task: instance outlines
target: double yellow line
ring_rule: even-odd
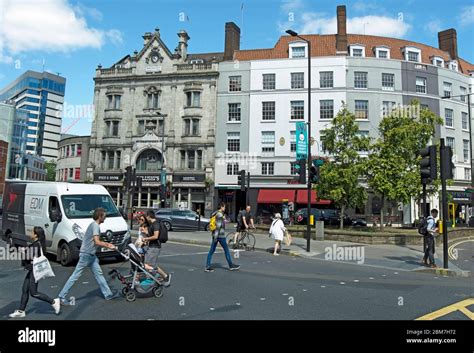
[[[470,298],[447,306],[431,313],[425,315],[416,319],[417,320],[434,320],[447,315],[456,311],[460,311],[465,315],[471,320],[474,320],[474,313],[467,309],[470,305],[474,305],[474,298]]]

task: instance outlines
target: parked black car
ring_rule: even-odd
[[[197,213],[193,211],[189,210],[174,209],[170,209],[162,208],[155,211],[156,218],[164,223],[168,230],[197,230],[199,217]],[[200,226],[200,230],[208,230],[210,220],[201,216]]]
[[[340,224],[340,211],[336,209],[318,209],[312,208],[311,211],[315,221],[324,221],[324,225],[339,226]],[[343,223],[344,226],[354,226],[363,227],[368,225],[365,220],[357,218],[352,218],[345,214],[344,216]],[[295,216],[295,220],[296,224],[306,224],[307,220],[307,208],[304,208],[297,211]]]

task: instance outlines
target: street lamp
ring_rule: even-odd
[[[307,184],[308,201],[307,212],[308,210],[307,227],[307,247],[306,251],[310,252],[311,226],[310,222],[311,214],[311,187],[312,189],[311,179],[309,178],[311,165],[311,45],[310,41],[300,36],[293,30],[290,29],[285,32],[293,37],[296,37],[306,42],[308,50],[307,52],[308,64],[308,123],[307,121],[308,129],[308,135],[307,139],[308,143],[308,157],[307,166],[308,186]]]
[[[470,157],[471,181],[471,189],[474,188],[474,165],[473,160],[474,162],[473,149],[473,144],[472,140],[473,138],[472,133],[472,129],[471,106],[471,101],[470,97],[473,93],[472,92],[464,95],[452,96],[444,96],[440,98],[442,99],[446,99],[462,97],[467,96],[468,102],[467,101],[468,107],[468,113],[469,133],[470,149],[469,153]],[[471,192],[471,207],[474,211],[474,193]],[[469,223],[469,220],[466,221]]]

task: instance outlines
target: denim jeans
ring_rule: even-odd
[[[207,257],[207,265],[205,266],[210,267],[212,258],[217,246],[217,243],[220,243],[225,252],[225,256],[229,266],[233,265],[232,264],[232,261],[227,243],[226,242],[226,238],[219,238],[221,237],[217,238],[217,241],[214,241],[214,238],[212,238],[211,242],[211,247]]]
[[[102,269],[99,264],[99,260],[96,255],[88,254],[84,253],[80,253],[79,261],[74,271],[68,280],[59,294],[59,299],[66,299],[67,295],[71,288],[74,284],[81,276],[85,268],[90,268],[97,282],[104,297],[107,298],[112,296],[112,293],[103,275]]]
[[[429,264],[435,264],[434,254],[435,250],[435,240],[433,236],[434,235],[424,236],[424,241],[426,241],[424,258],[422,259],[425,261],[429,260],[428,261]]]

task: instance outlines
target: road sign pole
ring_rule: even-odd
[[[443,233],[443,268],[448,269],[448,235],[447,228],[448,212],[446,182],[446,174],[445,176],[446,168],[446,155],[447,153],[444,138],[441,138],[440,157],[441,182],[442,186],[442,211]]]

